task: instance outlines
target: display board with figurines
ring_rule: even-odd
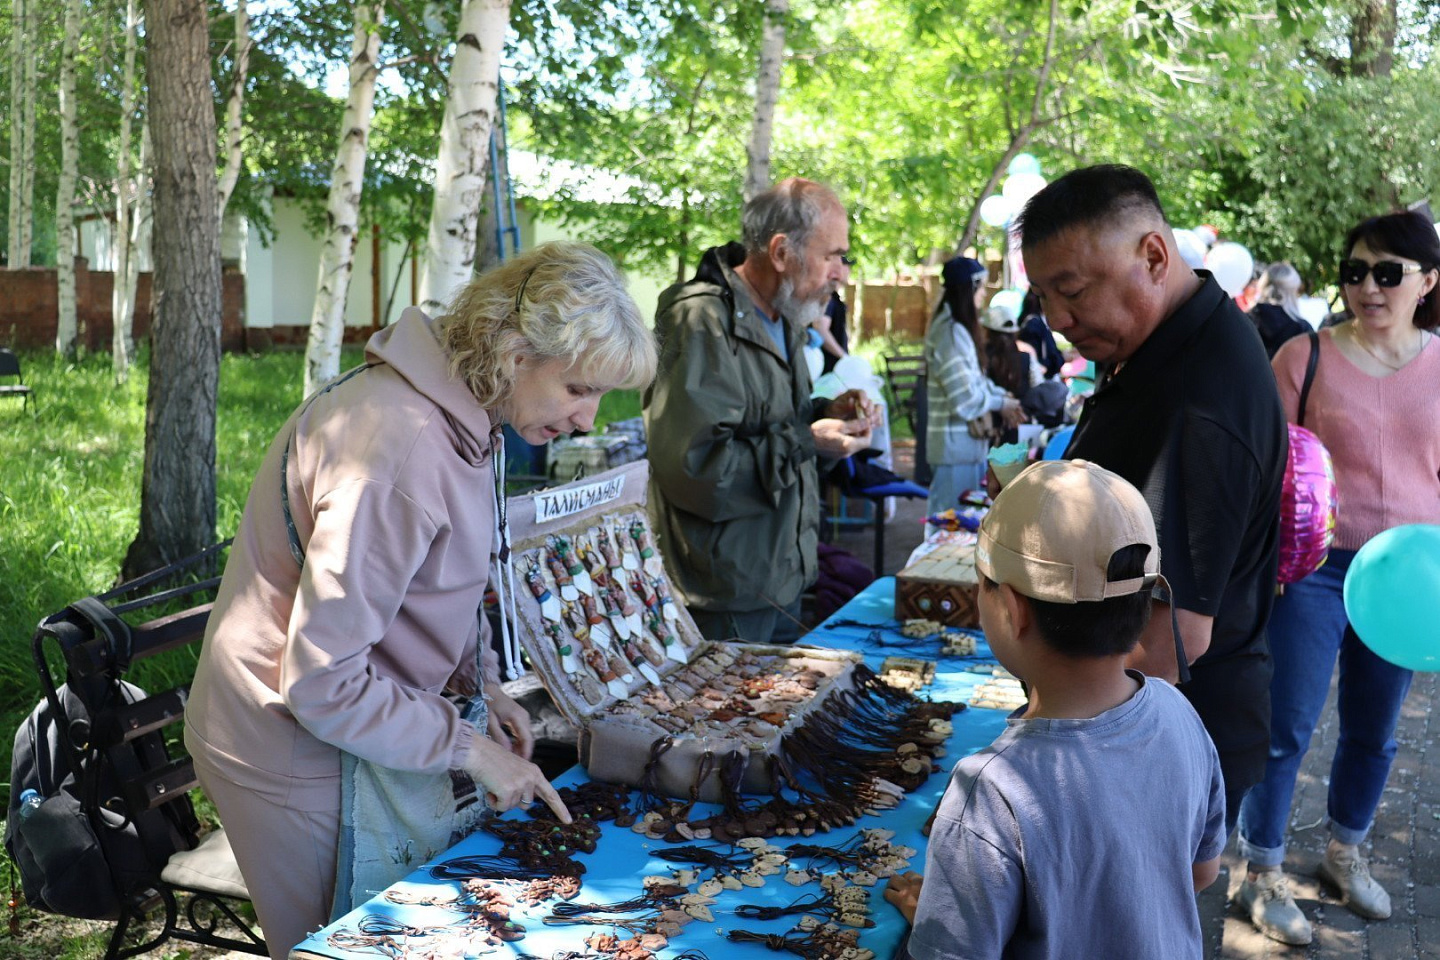
[[[778,736],[799,726],[836,686],[842,687],[858,655],[844,651],[709,642],[702,637],[672,588],[645,509],[649,464],[639,461],[567,486],[511,498],[508,508],[519,636],[530,661],[564,716],[581,728],[581,760],[594,778],[636,784],[643,776],[656,739],[672,741],[663,769],[648,771],[660,790],[684,796],[694,789],[694,765],[703,752],[739,750],[759,754],[772,750]],[[742,787],[762,792],[772,785],[762,763],[748,768]],[[719,799],[716,783],[701,787],[702,798]]]

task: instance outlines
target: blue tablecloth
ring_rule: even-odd
[[[916,641],[903,637],[893,619],[895,579],[882,577],[802,640],[808,644],[857,650],[877,669],[885,657],[895,655],[937,660],[936,682],[921,693],[931,698],[964,701],[987,676],[968,669],[992,662],[982,639],[973,658],[940,657],[938,640]],[[737,918],[731,911],[741,903],[784,905],[803,895],[820,891],[817,883],[794,887],[778,875],[770,877],[765,887],[724,893],[712,908],[714,923],[692,922],[661,956],[670,956],[682,949],[699,949],[715,960],[753,955],[758,959],[775,955],[759,944],[734,944],[723,938],[729,928],[781,934],[794,926],[797,916],[766,922]],[[605,823],[597,852],[581,858],[587,869],[578,902],[603,903],[625,900],[638,895],[642,876],[669,873],[676,865],[651,856],[651,850],[668,845]],[[919,831],[949,782],[946,774],[935,774],[899,806],[879,817],[865,817],[856,826],[806,838],[771,840],[780,847],[796,841],[837,847],[852,838],[861,827],[884,827],[897,832],[893,842],[918,849],[910,869],[923,869],[925,840]],[[368,914],[387,915],[409,926],[424,927],[450,922],[456,915],[441,908],[398,905],[387,900],[382,893],[296,946],[295,957],[337,960],[368,960],[377,954],[339,949],[328,942],[333,933],[352,930]],[[511,918],[528,929],[525,939],[501,948],[494,956],[532,955],[546,957],[561,949],[584,949],[583,938],[608,928],[596,926],[544,927],[539,920],[549,913],[550,903],[527,909],[516,909]],[[955,715],[943,768],[989,744],[1004,727],[1004,713],[996,710],[968,708]],[[881,958],[891,957],[907,930],[901,914],[883,900],[883,881],[872,890],[871,911],[877,927],[862,931],[861,943]],[[453,895],[458,889],[455,883],[431,879],[427,863],[391,888],[415,896]],[[478,832],[439,856],[436,862],[462,856],[497,853],[498,839]],[[578,765],[556,779],[557,786],[574,785],[587,779]],[[699,804],[694,816],[705,816]]]

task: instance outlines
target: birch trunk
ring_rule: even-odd
[[[78,136],[76,94],[76,55],[80,39],[80,0],[65,0],[63,25],[64,31],[61,55],[59,97],[60,109],[61,163],[56,196],[56,210],[58,317],[55,345],[57,352],[73,358],[76,352],[78,335],[75,268],[76,244],[74,209],[78,163]]]
[[[33,178],[35,61],[34,44],[26,41],[34,34],[31,28],[35,18],[32,0],[14,0],[12,7],[12,22],[10,76],[10,113],[11,119],[8,227],[7,234],[8,268],[21,269],[30,267],[33,229]]]
[[[10,128],[10,163],[8,193],[7,263],[12,270],[22,266],[20,251],[20,238],[22,171],[21,159],[24,150],[23,113],[25,0],[13,0],[10,55],[9,115],[11,119]]]
[[[112,296],[112,366],[117,383],[123,383],[128,377],[129,364],[134,354],[133,326],[140,254],[143,249],[151,213],[151,187],[148,174],[148,164],[151,151],[149,126],[147,122],[142,128],[140,157],[133,183],[127,183],[127,194],[118,205],[117,214],[127,215],[123,234],[117,225],[117,258]],[[135,202],[134,217],[128,217],[129,202]]]
[[[131,179],[131,142],[134,107],[135,67],[137,40],[137,0],[127,0],[124,34],[124,49],[116,188],[116,209],[114,239],[116,252],[111,306],[112,326],[112,370],[117,383],[124,383],[128,376],[129,352],[125,316],[133,299],[132,292],[126,285],[132,253],[130,230],[130,206],[134,197]]]
[[[235,70],[227,103],[226,114],[226,164],[219,181],[218,211],[220,220],[223,225],[225,211],[238,179],[243,157],[242,144],[242,122],[244,93],[248,68],[248,58],[251,47],[248,25],[247,0],[237,0],[235,19],[235,47],[234,58]]]
[[[220,360],[221,275],[216,166],[217,133],[212,99],[207,12],[205,0],[146,0],[149,121],[154,141],[155,217],[153,315],[139,531],[126,554],[121,574],[130,577],[180,559],[214,543],[216,524],[216,410]]]
[[[746,201],[770,187],[770,154],[774,112],[778,98],[786,36],[786,19],[789,13],[789,0],[766,0],[764,24],[756,88],[755,109],[751,137],[747,147],[748,162],[743,194]]]
[[[484,200],[489,144],[496,111],[499,70],[511,0],[466,0],[461,14],[436,167],[435,193],[427,236],[422,277],[419,290],[420,307],[433,316],[441,313],[455,293],[472,278],[477,250],[477,223]]]
[[[327,201],[327,230],[319,266],[316,296],[310,324],[306,354],[304,392],[308,396],[338,373],[346,302],[353,261],[378,66],[382,9],[378,4],[357,2],[354,9],[354,35],[349,74],[349,94],[342,122],[340,138]]]
[[[21,120],[24,139],[21,157],[21,212],[19,249],[21,256],[19,267],[31,267],[34,229],[34,197],[36,121],[35,108],[37,81],[37,44],[32,39],[38,35],[39,13],[35,0],[25,2],[25,27],[23,38],[27,39],[23,56],[24,70],[22,89],[22,111]]]

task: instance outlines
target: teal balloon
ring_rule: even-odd
[[[1075,428],[1072,424],[1061,428],[1054,433],[1044,449],[1042,457],[1043,460],[1057,460],[1062,459],[1069,444]]]
[[[1018,174],[1040,174],[1040,163],[1037,158],[1028,153],[1020,153],[1015,156],[1007,167],[1007,174],[1012,176]]]
[[[1412,524],[1387,529],[1367,542],[1354,556],[1343,583],[1343,603],[1355,633],[1375,654],[1394,665],[1417,671],[1440,672],[1440,525]]]

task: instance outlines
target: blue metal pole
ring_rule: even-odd
[[[507,160],[506,169],[505,186],[508,204],[508,217],[509,225],[505,231],[511,234],[512,244],[512,252],[518,254],[520,247],[520,234],[517,217],[513,182],[508,173],[508,128],[503,81],[497,85],[497,96],[499,111],[500,128],[505,138]]]
[[[492,202],[495,213],[495,237],[498,259],[503,263],[506,258],[504,242],[505,229],[503,223],[504,216],[501,204],[499,154],[497,132],[492,128],[489,144],[489,157],[491,176]]]

